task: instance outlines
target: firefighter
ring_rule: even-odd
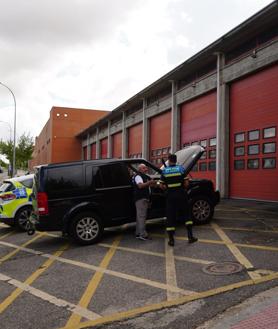
[[[195,243],[198,239],[193,236],[192,228],[193,224],[192,220],[189,219],[189,213],[188,204],[187,193],[185,189],[185,184],[188,184],[185,175],[185,169],[181,166],[176,164],[177,158],[175,154],[170,154],[168,157],[168,166],[163,168],[161,179],[161,183],[160,185],[162,189],[166,190],[167,195],[166,200],[166,230],[169,238],[168,245],[173,247],[175,243],[174,239],[175,229],[175,225],[177,216],[182,216],[185,221],[186,226],[188,235],[188,243]]]

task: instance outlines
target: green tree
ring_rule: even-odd
[[[32,159],[32,154],[34,146],[33,138],[29,134],[23,133],[25,134],[21,135],[18,141],[16,148],[16,168],[19,168],[24,169],[28,168],[28,160]],[[13,161],[13,143],[14,142],[10,141],[5,142],[1,140],[0,143],[0,153],[6,156],[6,157],[12,165]]]

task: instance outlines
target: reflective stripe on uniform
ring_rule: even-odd
[[[181,176],[181,173],[171,173],[167,174],[167,173],[163,175],[166,177],[172,177],[177,176]]]
[[[175,231],[175,227],[166,227],[166,231]]]
[[[179,183],[174,183],[176,184],[168,184],[168,188],[177,187],[179,187],[183,184]]]
[[[185,225],[193,225],[193,221],[187,221],[186,220]]]

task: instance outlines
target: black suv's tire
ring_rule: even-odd
[[[194,223],[195,224],[199,225],[200,224],[204,224],[209,223],[213,216],[214,212],[214,207],[209,197],[205,195],[197,195],[199,196],[194,196],[190,201],[190,211],[191,217]]]
[[[97,215],[90,212],[83,212],[76,215],[73,219],[70,225],[70,230],[69,232],[76,242],[83,245],[89,245],[95,243],[100,240],[103,234],[103,226],[100,219]]]
[[[17,211],[17,212],[15,216],[15,224],[18,229],[22,231],[27,231],[27,229],[28,221],[32,211],[32,207],[30,206],[26,206],[21,208]]]

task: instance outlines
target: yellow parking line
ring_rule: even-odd
[[[253,268],[253,265],[251,263],[240,251],[233,243],[232,241],[226,234],[217,224],[213,223],[211,225],[214,229],[216,232],[225,243],[235,257],[245,268],[249,269]],[[253,272],[248,272],[248,273],[252,280],[253,279],[257,279],[261,277],[260,274]]]
[[[1,236],[0,235],[0,240],[1,240],[15,233],[13,232],[15,231],[11,231],[11,232],[5,234]]]
[[[104,273],[102,272],[96,272],[89,283],[85,291],[78,304],[80,306],[84,308],[87,308],[99,285],[103,277]],[[106,269],[109,265],[116,251],[116,249],[111,247],[108,251],[100,264],[100,268]],[[69,319],[66,325],[67,326],[76,326],[79,324],[82,317],[79,315],[75,313],[73,313]],[[115,240],[112,245],[113,247],[117,247],[119,244],[122,237],[118,236]]]
[[[30,276],[24,282],[24,284],[31,285],[44,271],[50,267],[55,260],[56,259],[48,259],[43,265]],[[24,290],[17,288],[17,289],[13,291],[11,295],[6,298],[0,305],[0,314],[10,305],[14,302],[14,301]],[[53,256],[59,256],[65,251],[68,246],[68,244],[67,244],[53,254]]]
[[[218,288],[205,291],[200,293],[196,293],[193,295],[185,296],[171,301],[167,301],[155,304],[148,305],[130,310],[123,312],[112,314],[93,321],[88,321],[81,323],[77,326],[66,327],[62,329],[76,329],[85,328],[91,326],[95,326],[134,317],[142,314],[147,312],[156,311],[160,310],[167,307],[177,306],[189,302],[200,299],[205,298],[223,293],[246,286],[255,285],[260,283],[267,282],[273,280],[278,279],[278,273],[276,273],[260,278],[261,279],[248,280],[237,283],[232,284]]]
[[[5,261],[11,258],[12,257],[21,250],[22,247],[26,247],[27,246],[44,235],[43,233],[39,233],[39,234],[30,240],[29,240],[25,243],[21,245],[15,250],[14,250],[1,258],[0,259],[0,265]]]

